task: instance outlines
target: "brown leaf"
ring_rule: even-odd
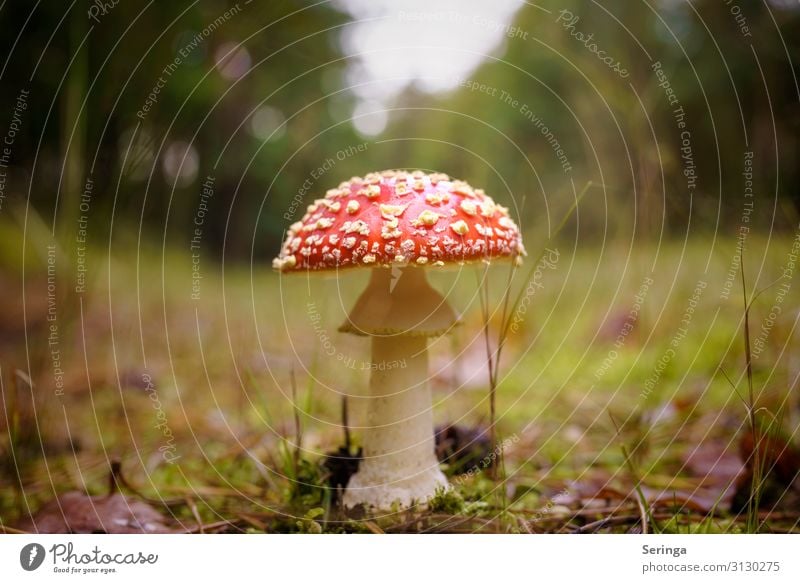
[[[761,435],[759,448],[760,454],[760,459],[759,463],[765,470],[770,472],[779,483],[787,487],[793,482],[800,471],[800,453],[794,445],[783,437],[773,432]],[[754,441],[752,432],[746,431],[740,440],[739,449],[741,458],[750,469],[753,463]]]
[[[761,432],[759,439],[759,460],[758,464],[761,469],[761,485],[759,495],[759,508],[775,511],[784,510],[794,510],[800,502],[800,481],[797,477],[800,470],[800,453],[792,443],[776,432],[767,433]],[[737,481],[735,494],[731,503],[731,512],[744,512],[748,506],[753,486],[754,446],[754,437],[749,430],[742,435],[739,445],[739,453],[746,467]]]
[[[101,533],[116,534],[161,533],[175,532],[166,523],[163,516],[146,503],[117,493],[106,496],[88,496],[82,492],[75,491],[64,494],[42,506],[36,514],[19,524],[18,528],[29,532],[82,534]]]
[[[710,486],[714,485],[724,486],[733,482],[743,469],[743,465],[733,446],[721,440],[713,440],[703,442],[688,450],[684,456],[684,464],[689,473],[695,477],[704,478],[704,485]]]
[[[606,508],[613,505],[617,505],[627,498],[626,494],[611,486],[607,475],[602,472],[596,475],[586,476],[582,481],[570,481],[565,488],[551,498],[555,504],[582,508]]]
[[[490,455],[491,451],[491,446],[487,430],[479,427],[470,427],[454,424],[435,427],[435,446],[437,456],[440,462],[449,464],[453,474],[467,473],[471,470],[480,470],[494,465],[495,457]]]
[[[690,511],[707,514],[724,507],[725,501],[732,496],[733,488],[723,490],[706,488],[697,488],[691,491],[683,490],[659,490],[641,486],[642,493],[649,506],[654,509],[661,508],[680,509],[686,511]]]
[[[722,505],[720,501],[729,500],[734,488],[714,488],[700,487],[690,490],[652,488],[641,484],[640,490],[648,506],[654,508],[670,508],[675,507],[695,512],[708,513]],[[620,488],[615,487],[596,479],[570,483],[567,489],[553,500],[560,504],[565,504],[586,509],[592,508],[596,509],[607,508],[638,501],[638,493],[632,485]]]

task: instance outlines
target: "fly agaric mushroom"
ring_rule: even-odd
[[[372,360],[367,425],[363,439],[364,457],[357,473],[350,478],[343,498],[347,508],[361,505],[375,511],[424,503],[448,484],[435,456],[431,393],[428,384],[427,339],[447,333],[459,320],[445,298],[429,285],[424,268],[506,257],[518,262],[525,253],[518,228],[505,209],[480,190],[442,174],[388,170],[345,181],[309,206],[305,217],[291,226],[279,257],[274,260],[273,267],[283,272],[334,270],[356,267],[371,267],[371,279],[339,331],[371,337]]]

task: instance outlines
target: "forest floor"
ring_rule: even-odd
[[[87,290],[76,291],[70,257],[59,263],[56,320],[50,318],[45,254],[26,267],[25,325],[18,325],[23,302],[10,299],[0,322],[2,401],[0,444],[0,529],[17,530],[248,532],[797,532],[799,523],[800,341],[796,241],[790,237],[752,238],[747,242],[744,267],[749,298],[762,289],[749,311],[750,375],[746,363],[742,284],[735,239],[703,239],[647,244],[551,248],[542,264],[530,257],[534,285],[524,282],[527,267],[518,271],[511,286],[523,293],[504,341],[496,392],[496,442],[492,444],[486,343],[478,280],[489,281],[489,346],[496,347],[508,266],[474,267],[432,274],[430,280],[464,316],[456,332],[430,342],[431,378],[440,455],[452,486],[424,508],[367,516],[339,508],[340,487],[356,466],[368,373],[367,341],[338,334],[335,329],[365,283],[366,273],[347,273],[338,278],[279,277],[266,266],[227,265],[203,256],[199,284],[186,253],[150,250],[120,258],[92,249]],[[350,444],[346,449],[342,418],[343,395],[347,395]],[[6,266],[4,281],[19,281],[19,272]]]

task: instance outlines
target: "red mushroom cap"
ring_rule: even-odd
[[[441,266],[446,264],[505,257],[520,259],[525,253],[518,227],[508,215],[508,209],[497,204],[481,190],[440,173],[427,174],[420,171],[410,172],[389,170],[352,179],[327,192],[326,197],[311,204],[302,220],[291,226],[278,258],[273,261],[273,267],[284,272],[296,271],[413,264]]]

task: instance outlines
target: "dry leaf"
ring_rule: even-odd
[[[161,514],[144,502],[117,493],[106,496],[88,496],[81,492],[74,491],[66,493],[47,503],[33,516],[19,524],[18,528],[29,532],[82,534],[93,533],[124,534],[147,533],[164,533],[173,532]]]

